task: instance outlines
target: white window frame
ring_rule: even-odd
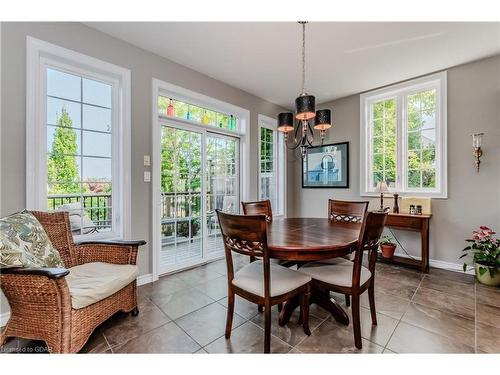
[[[261,185],[261,129],[265,128],[273,131],[273,171],[275,184],[276,200],[278,203],[278,207],[272,207],[273,211],[273,216],[278,217],[283,217],[287,214],[285,212],[286,192],[285,187],[286,175],[286,153],[283,133],[277,131],[277,120],[267,116],[260,114],[258,116],[258,132],[257,136],[258,152],[258,196],[260,200],[262,186]]]
[[[377,194],[371,180],[372,176],[371,169],[371,114],[370,107],[372,103],[385,99],[396,98],[397,102],[396,151],[396,186],[393,190],[403,196],[421,196],[447,199],[447,194],[447,71],[441,72],[365,93],[360,95],[360,196],[373,196]],[[428,89],[436,89],[436,188],[432,189],[420,188],[407,189],[407,128],[406,97],[412,93]]]
[[[171,126],[181,129],[196,131],[203,134],[212,133],[239,139],[239,195],[241,202],[249,199],[249,164],[250,160],[249,137],[250,111],[248,110],[161,80],[153,78],[152,83],[152,191],[152,226],[151,231],[152,245],[153,281],[158,280],[159,276],[171,272],[175,272],[183,268],[188,268],[221,258],[205,258],[177,266],[176,268],[171,270],[161,270],[159,256],[161,249],[161,212],[160,208],[161,202],[161,137],[162,125],[166,123]],[[208,125],[201,124],[188,120],[160,115],[158,109],[158,99],[159,95],[183,101],[187,103],[223,113],[229,113],[238,116],[238,126],[236,130],[230,130]],[[204,180],[203,194],[205,194],[206,184]]]
[[[129,70],[41,40],[27,36],[27,94],[26,116],[27,120],[26,139],[26,207],[31,210],[47,210],[47,179],[46,144],[47,129],[46,118],[46,68],[54,68],[105,82],[113,86],[113,100],[112,165],[113,205],[113,231],[107,232],[75,236],[75,241],[82,240],[110,238],[129,238],[131,231],[131,158],[130,154],[131,142],[130,136],[131,128],[130,122],[131,94],[131,74]]]

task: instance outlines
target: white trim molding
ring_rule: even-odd
[[[219,100],[158,79],[152,78],[152,85],[152,181],[152,225],[151,229],[152,247],[152,280],[156,282],[161,274],[177,271],[181,268],[187,268],[205,263],[213,259],[205,258],[180,265],[174,270],[166,269],[160,270],[159,254],[161,249],[161,214],[160,210],[161,198],[161,125],[167,123],[180,129],[185,129],[202,134],[205,138],[207,133],[215,133],[222,137],[234,137],[239,139],[239,194],[240,200],[247,200],[249,196],[250,168],[249,162],[250,158],[249,130],[250,124],[250,111],[246,109]],[[159,115],[158,100],[159,95],[169,98],[173,98],[191,104],[219,112],[235,114],[238,118],[238,128],[234,131],[230,131],[213,126],[202,125],[191,121],[168,117]],[[202,151],[203,162],[205,166],[205,152]]]
[[[435,268],[442,269],[455,272],[463,273],[463,264],[448,262],[439,260],[429,259],[429,266]],[[410,256],[406,254],[397,252],[393,255],[396,255],[405,258],[412,258],[420,261],[422,257],[418,256]],[[475,273],[474,267],[468,267],[465,273],[474,275]]]
[[[50,67],[59,69],[105,82],[113,87],[113,118],[112,144],[113,208],[113,232],[94,235],[85,235],[85,239],[91,237],[112,237],[129,238],[131,233],[131,73],[128,69],[28,36],[27,41],[27,50],[26,139],[26,205],[28,209],[47,210],[47,192],[45,188],[47,183],[46,144],[46,69]]]
[[[375,189],[372,179],[371,163],[372,137],[372,120],[371,107],[373,103],[391,99],[396,100],[396,175],[393,189],[403,196],[421,196],[446,199],[448,195],[447,186],[447,71],[433,74],[368,92],[360,95],[360,196],[376,196]],[[408,129],[407,112],[407,97],[418,92],[434,89],[436,93],[435,116],[435,152],[436,188],[407,188],[408,172],[407,164],[408,156],[407,133]]]
[[[280,217],[286,217],[286,202],[287,196],[286,181],[287,175],[286,171],[287,167],[287,153],[283,133],[277,131],[277,120],[266,115],[258,114],[258,121],[257,144],[258,145],[257,160],[258,192],[258,199],[261,199],[261,129],[264,128],[269,129],[273,131],[273,173],[276,181],[275,185],[276,193],[276,200],[278,203],[278,207],[272,207],[274,212],[276,209],[276,215],[273,211],[273,216]]]
[[[153,280],[153,275],[154,274],[151,273],[147,274],[141,275],[137,277],[137,286],[139,286],[151,283],[155,280]]]

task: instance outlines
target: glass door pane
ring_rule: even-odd
[[[187,265],[203,259],[202,242],[202,177],[202,133],[164,126],[162,128],[161,151],[161,238],[160,270],[172,270],[183,265]]]
[[[206,222],[206,258],[211,258],[222,255],[224,250],[217,218],[215,210],[217,209],[233,213],[238,213],[240,204],[239,199],[239,139],[215,134],[211,133],[207,133],[206,144],[206,212],[207,219]]]

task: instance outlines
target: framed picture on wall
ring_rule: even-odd
[[[349,188],[349,142],[343,142],[308,148],[307,154],[302,163],[302,188]]]

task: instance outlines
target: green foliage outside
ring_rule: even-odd
[[[72,121],[67,111],[63,108],[61,114],[56,121],[58,126],[55,131],[50,154],[48,158],[48,167],[47,174],[50,188],[48,194],[71,194],[80,192],[78,166],[76,160],[76,156],[78,148],[77,143],[77,137],[76,133],[73,129]]]
[[[269,173],[273,171],[273,131],[269,129],[263,127],[261,128],[260,143],[260,155],[261,169],[261,173]]]
[[[73,127],[73,122],[65,108],[61,108],[61,115],[57,115],[57,126],[53,138],[47,164],[48,190],[48,210],[55,210],[60,204],[71,203],[80,201],[80,193],[88,195],[103,195],[107,194],[110,196],[85,196],[82,203],[88,216],[93,220],[100,219],[98,220],[105,221],[110,219],[109,215],[110,197],[112,189],[111,183],[96,178],[90,177],[86,182],[82,184],[82,191],[80,191],[80,173],[77,162],[78,154],[77,134]],[[64,195],[73,196],[63,199],[50,199],[54,195],[59,196]],[[100,207],[91,210],[90,207]]]
[[[195,236],[200,228],[201,206],[202,173],[201,134],[169,127],[163,127],[161,141],[161,187],[163,203],[162,210],[162,216],[164,220],[173,219],[190,218],[191,236]],[[231,188],[227,186],[225,191],[220,190],[223,186],[217,186],[217,181],[221,182],[225,177],[236,174],[235,164],[236,142],[219,138],[208,136],[206,145],[207,159],[206,173],[207,185],[207,211],[212,213],[215,209],[217,196],[232,195]],[[177,221],[177,237],[189,237],[189,221]],[[176,229],[173,223],[165,223],[162,227],[162,234],[167,237],[174,235]]]
[[[433,89],[416,93],[407,97],[407,121],[408,131],[407,135],[408,155],[407,163],[409,188],[434,188],[436,184],[435,161],[436,157],[435,144],[435,122],[436,91]],[[387,99],[372,104],[373,130],[372,146],[373,150],[373,179],[374,187],[380,181],[386,181],[390,187],[395,186],[396,177],[396,137],[397,115],[397,104],[396,99]]]

